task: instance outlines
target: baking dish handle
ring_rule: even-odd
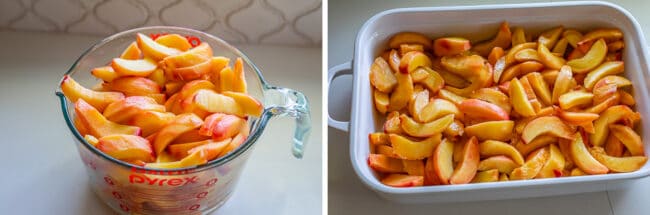
[[[329,86],[331,86],[332,80],[341,75],[350,74],[352,74],[351,62],[349,60],[348,62],[341,64],[338,65],[333,67],[328,70],[328,94],[330,90]],[[339,130],[348,132],[349,126],[349,121],[342,121],[336,120],[332,118],[328,110],[328,125]]]

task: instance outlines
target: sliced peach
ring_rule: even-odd
[[[479,143],[479,149],[481,157],[487,157],[499,155],[505,155],[510,157],[516,164],[520,165],[524,163],[524,160],[522,156],[516,148],[509,144],[500,141],[490,140]]]
[[[523,28],[519,27],[515,27],[513,31],[512,32],[512,43],[511,43],[513,47],[523,43],[525,43],[527,42],[525,32]]]
[[[424,173],[424,185],[440,185],[441,183],[440,179],[435,171],[434,166],[435,165],[433,157],[434,156],[427,158],[425,162]]]
[[[119,77],[119,75],[114,71],[112,67],[108,66],[101,66],[103,67],[98,67],[91,70],[91,74],[97,78],[101,79],[106,82],[110,82]]]
[[[490,64],[491,65],[495,65],[495,68],[498,60],[503,58],[503,63],[505,63],[505,61],[504,54],[505,56],[504,50],[500,47],[494,47],[488,56],[488,61]]]
[[[464,125],[460,120],[456,119],[443,131],[444,136],[448,138],[456,138],[462,136],[464,133]]]
[[[238,148],[247,140],[248,134],[243,132],[240,132],[240,133],[236,135],[217,157],[221,157],[226,155]],[[248,130],[248,124],[245,123],[242,129],[243,130]]]
[[[563,171],[565,164],[565,159],[559,148],[555,144],[551,144],[549,148],[549,155],[548,159],[535,178],[550,178],[559,177],[563,176]]]
[[[142,96],[130,96],[123,100],[117,101],[112,103],[107,106],[103,113],[106,118],[112,121],[119,123],[124,123],[131,119],[136,115],[142,112],[146,111],[150,111],[165,112],[165,107],[159,104],[153,99],[148,97]]]
[[[498,181],[509,181],[509,176],[507,174],[503,173],[502,173],[498,175],[500,176],[499,177]]]
[[[65,75],[61,83],[61,88],[64,94],[71,102],[75,102],[81,99],[88,103],[98,110],[103,111],[105,107],[109,105],[110,103],[124,99],[124,94],[117,92],[100,92],[91,90],[84,87],[78,83],[68,75]]]
[[[391,73],[400,72],[399,67],[401,63],[401,58],[397,50],[393,49],[392,49],[388,52],[388,56],[387,59],[383,59],[388,62],[389,65],[392,70]]]
[[[647,161],[647,157],[645,156],[618,157],[610,156],[606,154],[604,149],[600,147],[594,147],[589,149],[589,151],[594,158],[604,165],[613,172],[632,172],[637,170],[641,168]]]
[[[210,72],[206,75],[210,77],[206,78],[211,81],[215,86],[217,90],[221,91],[220,83],[221,85],[221,71],[228,66],[230,62],[230,58],[225,57],[221,56],[217,56],[210,59],[212,67]]]
[[[402,160],[403,166],[404,166],[404,170],[408,175],[419,176],[424,176],[424,164],[422,160]]]
[[[644,146],[641,137],[631,128],[626,126],[620,125],[610,124],[609,127],[611,134],[615,136],[625,146],[632,156],[644,156]]]
[[[608,85],[603,85],[598,87],[594,87],[592,90],[593,94],[593,104],[599,104],[603,103],[607,99],[612,97],[619,92],[616,85],[614,84],[606,84]]]
[[[541,170],[548,159],[550,153],[548,147],[543,147],[531,153],[528,157],[527,161],[521,166],[514,169],[510,174],[510,180],[524,180],[531,179],[538,175]]]
[[[515,58],[516,54],[522,50],[527,49],[533,49],[537,47],[537,43],[535,42],[529,42],[520,44],[517,45],[512,47],[505,56],[505,67],[508,67],[517,61]]]
[[[389,134],[383,133],[372,133],[370,134],[369,135],[369,140],[370,144],[375,145],[390,145],[390,143]]]
[[[179,114],[183,113],[183,110],[181,104],[183,102],[183,98],[180,97],[180,94],[174,94],[166,101],[165,101],[164,105],[167,111],[171,112],[175,114]]]
[[[620,30],[615,28],[610,28],[612,29],[597,29],[587,33],[581,39],[578,43],[578,45],[585,44],[592,41],[595,41],[599,39],[603,39],[607,41],[614,41],[619,40],[623,38],[623,34]]]
[[[414,83],[419,83],[424,81],[429,75],[429,74],[424,68],[426,67],[420,67],[409,74],[411,75],[411,76]]]
[[[146,77],[152,73],[157,67],[156,63],[152,60],[147,58],[143,59],[133,60],[129,60],[118,58],[114,58],[111,63],[111,66],[114,70],[118,76],[131,76]]]
[[[141,135],[141,129],[137,127],[133,126],[121,125],[108,120],[96,109],[92,106],[84,101],[83,99],[79,99],[75,104],[75,112],[80,121],[89,134],[99,138],[109,135],[115,134],[136,135]]]
[[[510,113],[511,109],[510,101],[507,95],[496,89],[492,88],[481,88],[481,89],[474,91],[470,96],[470,98],[482,100],[496,105],[503,109],[506,113]]]
[[[377,145],[375,148],[375,154],[380,154],[388,156],[392,158],[402,159],[394,152],[394,148],[388,145]]]
[[[157,155],[161,152],[176,138],[180,135],[190,130],[200,127],[203,123],[202,119],[191,113],[187,114],[182,114],[177,116],[170,122],[167,125],[160,129],[157,135],[153,144],[154,149]]]
[[[142,51],[144,56],[151,58],[157,61],[161,60],[168,56],[177,54],[181,52],[179,49],[171,48],[156,42],[144,34],[138,33],[136,39],[138,46]]]
[[[423,46],[424,48],[428,49],[433,46],[432,45],[431,39],[430,39],[426,36],[420,33],[412,32],[403,32],[396,34],[392,37],[390,39],[388,43],[390,48],[395,48],[393,49],[399,48],[400,44],[419,44]]]
[[[541,72],[541,74],[544,80],[548,85],[553,86],[557,77],[559,73],[559,70],[555,70],[549,69],[550,70],[545,70]]]
[[[585,123],[593,122],[595,120],[599,118],[598,114],[583,112],[576,112],[564,111],[560,110],[559,112],[558,110],[558,115],[561,119],[569,124],[574,125],[579,125]]]
[[[480,161],[478,141],[476,137],[472,137],[465,143],[463,149],[462,153],[462,157],[459,163],[457,164],[449,181],[450,184],[466,184],[472,181],[477,171],[479,162]]]
[[[236,100],[232,98],[215,92],[211,90],[204,89],[200,89],[194,93],[192,100],[196,106],[208,112],[213,113],[222,113],[236,115],[240,117],[245,117],[243,110]]]
[[[121,92],[128,96],[143,96],[151,94],[159,94],[161,91],[161,87],[155,82],[147,78],[141,77],[120,77],[107,84],[107,87],[109,90]]]
[[[142,57],[142,53],[140,49],[138,47],[137,42],[132,42],[122,53],[120,56],[120,58],[130,60],[134,60],[139,59]]]
[[[238,57],[235,61],[233,69],[234,78],[232,80],[232,91],[236,92],[247,93],[247,83],[246,83],[244,67],[242,58]]]
[[[482,56],[487,56],[491,50],[495,47],[500,47],[506,49],[510,47],[511,43],[512,34],[510,30],[509,26],[507,22],[502,22],[499,28],[496,36],[492,39],[488,41],[483,42],[473,46],[472,50],[478,53]]]
[[[541,71],[544,67],[544,65],[538,62],[534,61],[527,61],[516,65],[512,66],[505,70],[501,76],[500,81],[500,83],[505,83],[503,82],[509,81],[516,77],[520,77],[529,73]]]
[[[80,117],[75,116],[73,120],[73,124],[79,133],[83,136],[85,136],[89,134],[89,130],[85,127],[84,123],[81,121]]]
[[[165,93],[170,97],[181,90],[184,86],[187,83],[183,81],[171,81],[170,79],[170,81],[164,84]]]
[[[449,184],[453,173],[454,173],[453,159],[454,143],[446,139],[444,139],[436,148],[432,156],[433,162],[434,171],[438,177],[438,178],[442,184]]]
[[[554,136],[548,135],[541,135],[543,136],[539,136],[532,141],[528,143],[524,143],[523,141],[517,141],[514,145],[517,150],[523,155],[527,155],[533,151],[537,149],[541,148],[553,143],[557,143],[558,142],[558,138]]]
[[[619,89],[618,93],[620,96],[620,102],[625,105],[632,106],[634,106],[636,103],[634,96],[633,97],[630,93],[620,90]]]
[[[534,72],[527,75],[526,76],[529,82],[537,97],[543,104],[547,105],[551,105],[552,103],[552,97],[550,89],[544,78],[541,73],[535,72]]]
[[[388,111],[394,111],[399,110],[407,106],[409,101],[412,97],[414,90],[413,83],[410,75],[407,73],[396,72],[397,83],[398,83],[393,92],[391,93]]]
[[[402,163],[400,159],[397,159],[389,157],[385,155],[379,154],[370,154],[368,157],[368,163],[371,168],[376,171],[386,173],[399,173],[404,172],[403,164]]]
[[[558,41],[555,45],[552,50],[553,53],[557,53],[562,55],[563,56],[566,51],[566,50],[568,46],[568,40],[565,38],[563,38],[559,40]]]
[[[166,151],[164,151],[160,154],[156,155],[155,161],[154,162],[158,163],[169,162],[173,162],[178,160],[178,159],[174,157],[169,153]],[[145,164],[146,166],[146,163]]]
[[[220,113],[216,113],[206,117],[202,125],[199,130],[199,134],[206,136],[212,136],[213,140],[218,141],[233,137],[238,134],[241,127],[243,123],[247,122],[243,119],[233,115],[224,114]]]
[[[401,134],[403,130],[402,130],[401,126],[400,113],[396,111],[392,111],[386,116],[386,120],[383,126],[384,132],[386,133],[390,133]]]
[[[575,167],[577,168],[572,169],[570,173],[570,176],[584,176],[588,174],[586,173],[579,168]]]
[[[465,78],[445,70],[444,68],[435,68],[437,73],[442,77],[445,84],[446,85],[457,88],[464,88],[470,85],[470,84]]]
[[[211,137],[210,136],[206,136],[199,133],[199,129],[193,129],[188,131],[181,134],[172,141],[171,145],[184,143],[201,141],[210,139]]]
[[[621,50],[625,47],[625,43],[624,42],[619,40],[619,41],[612,42],[607,44],[607,48],[608,52],[613,53],[611,52],[616,52]]]
[[[476,136],[480,141],[487,140],[491,140],[506,141],[512,138],[513,132],[514,122],[509,120],[504,120],[502,121],[489,121],[475,124],[464,128],[465,132],[470,136]]]
[[[596,160],[589,152],[585,144],[583,142],[581,133],[576,133],[573,141],[571,142],[570,147],[572,159],[579,168],[583,171],[588,174],[605,174],[609,171],[608,168]]]
[[[381,184],[382,183],[388,186],[395,187],[413,187],[422,186],[424,181],[424,177],[422,176],[418,176],[399,174],[390,174],[381,180]]]
[[[199,151],[204,151],[205,153],[205,159],[207,160],[211,160],[219,157],[219,156],[227,147],[231,142],[231,141],[230,137],[226,139],[220,141],[208,140],[207,143],[196,146],[186,151],[186,154],[191,154],[195,153]],[[169,148],[170,152],[173,152],[172,146],[176,146],[172,144]],[[181,155],[176,157],[185,157]]]
[[[546,46],[549,49],[553,48],[558,41],[564,29],[561,25],[557,27],[553,28],[546,31],[542,32],[538,39],[538,44]]]
[[[623,156],[625,149],[625,145],[624,145],[613,135],[608,135],[608,137],[606,141],[604,146],[606,154],[612,156],[616,157],[620,157]]]
[[[191,154],[178,161],[170,162],[152,163],[148,163],[144,166],[147,168],[167,169],[178,168],[182,168],[186,167],[195,166],[207,163],[206,155],[205,151],[201,150]]]
[[[495,169],[490,169],[492,170],[489,170],[477,172],[470,183],[478,183],[495,182],[499,180],[499,171]]]
[[[433,48],[434,54],[438,56],[447,56],[459,54],[465,52],[471,48],[470,41],[464,38],[456,37],[442,37],[444,38],[439,38],[434,41]]]
[[[573,81],[571,68],[568,66],[562,66],[562,67],[559,72],[555,81],[552,93],[552,100],[553,104],[557,104],[559,101],[559,97],[570,90],[573,86],[574,85],[572,81],[572,79]]]
[[[212,67],[211,61],[207,60],[205,61],[191,66],[179,68],[176,68],[172,70],[167,74],[169,74],[168,78],[172,80],[176,80],[187,81],[198,79],[206,75],[211,71]]]
[[[510,174],[514,168],[516,168],[520,166],[521,165],[516,164],[512,159],[506,156],[502,155],[498,155],[496,156],[492,156],[485,159],[479,162],[478,169],[480,171],[484,171],[488,170],[495,169],[499,172],[502,173]]]
[[[423,107],[418,117],[414,115],[414,119],[420,118],[419,122],[430,122],[440,118],[447,115],[452,114],[457,118],[462,118],[462,114],[455,104],[447,100],[443,99],[433,99]]]
[[[452,86],[448,86],[447,89],[457,94],[468,96],[475,90],[489,86],[492,82],[492,75],[493,73],[492,68],[483,57],[476,55],[465,56],[461,55],[450,57],[446,56],[441,58],[441,65],[450,72],[459,75],[469,81],[470,85],[460,89]]]
[[[498,106],[494,104],[477,99],[466,99],[458,106],[460,111],[464,113],[469,117],[472,118],[490,120],[508,120],[509,118],[508,113]]]
[[[614,93],[611,97],[607,98],[599,104],[597,104],[584,110],[584,112],[594,113],[598,114],[604,111],[610,107],[614,106],[619,104],[621,99],[619,93]]]
[[[577,46],[578,42],[582,39],[583,35],[579,31],[572,29],[566,29],[562,34],[563,36],[567,41],[573,48],[577,48]]]
[[[535,110],[534,110],[532,105],[528,99],[524,88],[520,81],[516,78],[510,82],[509,93],[511,102],[513,106],[514,111],[521,115],[525,117],[535,116],[536,114]]]
[[[536,50],[531,48],[527,48],[521,50],[514,55],[514,59],[519,62],[534,61],[541,62]]]
[[[403,131],[412,136],[417,137],[429,137],[440,133],[443,131],[453,122],[454,116],[453,114],[449,114],[432,122],[426,123],[419,123],[412,119],[412,118],[405,115],[401,115],[400,118],[401,123],[401,127]]]
[[[213,52],[211,46],[207,43],[202,43],[202,44],[188,51],[166,57],[160,62],[161,66],[164,70],[169,72],[174,70],[178,68],[189,67],[208,61],[210,61],[213,56]]]
[[[620,61],[612,61],[610,62],[605,62],[601,64],[601,65],[589,72],[585,78],[584,82],[584,86],[588,89],[592,89],[597,82],[601,79],[607,76],[611,75],[615,75],[623,72],[624,70],[624,62]]]
[[[568,61],[567,64],[572,67],[573,72],[578,73],[584,73],[589,71],[597,67],[604,59],[607,53],[607,46],[604,40],[600,39],[592,45],[590,50],[581,58]]]
[[[589,136],[590,143],[595,146],[602,146],[606,139],[609,134],[609,125],[616,122],[623,120],[624,121],[630,121],[637,116],[630,108],[624,105],[618,105],[607,108],[603,113],[601,113],[599,118],[594,121],[595,132]]]
[[[407,74],[412,72],[416,70],[417,68],[422,67],[430,67],[431,65],[431,61],[428,56],[421,52],[410,52],[408,53],[407,53],[401,58],[399,68],[399,72]]]
[[[380,91],[376,89],[373,89],[373,98],[376,110],[383,114],[384,114],[387,112],[389,104],[390,99],[389,95]]]
[[[214,84],[209,81],[205,80],[193,80],[183,85],[179,92],[181,98],[186,98],[190,97],[194,94],[199,90],[203,89],[210,90],[214,90],[215,88]]]
[[[101,151],[114,158],[122,160],[141,160],[147,162],[153,161],[154,157],[151,145],[149,141],[139,136],[133,135],[129,135],[118,134],[112,135],[104,136],[100,138],[96,147]]]
[[[439,94],[438,94],[440,98],[447,100],[455,104],[456,105],[460,105],[463,101],[467,99],[467,98],[464,97],[444,89],[440,89]]]
[[[263,105],[256,99],[248,94],[239,92],[231,92],[227,91],[229,92],[223,92],[222,94],[224,95],[232,98],[240,105],[242,110],[245,115],[248,115],[256,117],[260,117],[264,109],[263,110]]]
[[[411,114],[416,121],[423,122],[421,112],[424,107],[429,103],[429,91],[427,90],[422,90],[422,91],[414,93],[413,97],[410,100],[408,106],[409,113]]]
[[[442,76],[437,72],[427,67],[423,67],[425,68],[420,68],[422,69],[428,73],[427,77],[421,81],[416,82],[422,84],[432,93],[436,93],[445,86],[445,82]]]
[[[176,116],[172,113],[168,112],[146,111],[142,111],[144,112],[139,113],[132,118],[129,124],[142,128],[142,136],[148,136],[156,132],[161,128],[170,122]]]
[[[593,89],[595,89],[608,85],[612,84],[619,88],[627,87],[632,85],[632,82],[624,77],[620,76],[613,75],[609,75],[604,77],[600,79],[593,85]]]
[[[409,52],[424,52],[424,49],[422,45],[418,44],[400,44],[399,51],[400,49],[400,54],[403,56]]]
[[[436,146],[440,143],[441,139],[441,134],[437,134],[430,137],[424,140],[420,141],[414,141],[407,138],[403,136],[394,134],[389,134],[390,142],[394,150],[394,153],[398,155],[400,158],[408,160],[418,160],[423,159],[430,156]]]
[[[169,34],[161,36],[160,36],[155,39],[155,42],[168,47],[177,49],[184,52],[190,49],[193,46],[189,43],[188,39],[178,34]],[[201,43],[204,44],[206,43]]]
[[[582,91],[573,91],[561,95],[558,99],[560,107],[565,110],[567,110],[577,106],[582,106],[587,105],[592,103],[592,100],[594,96],[592,93],[590,93]]]
[[[548,48],[544,45],[538,45],[537,53],[540,60],[547,68],[554,69],[559,69],[567,62],[561,57],[555,56],[554,54],[550,52]]]
[[[522,133],[522,140],[526,143],[530,142],[538,136],[545,134],[553,135],[565,139],[572,139],[572,129],[561,120],[557,117],[553,116],[545,116],[543,117],[539,117],[529,122],[525,127]]]

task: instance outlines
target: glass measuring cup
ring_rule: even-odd
[[[115,159],[96,149],[83,138],[73,124],[75,112],[73,103],[64,96],[60,88],[55,91],[60,100],[63,116],[72,134],[81,158],[89,176],[89,182],[94,192],[115,211],[124,214],[202,214],[211,212],[221,206],[232,194],[244,165],[253,147],[271,118],[278,116],[295,118],[296,124],[294,135],[292,139],[292,154],[297,158],[301,158],[310,130],[310,119],[309,106],[306,98],[302,93],[286,88],[272,86],[265,81],[259,69],[239,50],[218,38],[200,31],[177,27],[156,26],[134,29],[116,34],[105,39],[94,45],[80,56],[66,74],[85,86],[93,86],[98,81],[90,73],[92,68],[104,66],[123,51],[136,37],[137,32],[155,38],[162,35],[175,33],[186,37],[194,47],[202,43],[208,43],[212,48],[215,56],[223,56],[233,59],[240,56],[244,62],[244,68],[248,89],[248,93],[264,103],[264,113],[258,118],[249,116],[250,134],[248,138],[240,147],[226,155],[199,166],[176,169],[153,169],[135,165]]]

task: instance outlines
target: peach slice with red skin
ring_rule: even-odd
[[[213,113],[222,113],[235,115],[241,117],[245,117],[244,112],[241,107],[236,100],[232,98],[215,92],[211,90],[201,89],[194,93],[192,100],[195,105],[200,108],[208,112]]]
[[[148,97],[142,96],[130,96],[123,100],[117,101],[112,103],[107,106],[103,113],[104,116],[109,120],[119,123],[126,123],[136,115],[142,112],[146,111],[150,111],[165,112],[166,109],[165,106],[159,104],[153,99]]]
[[[598,114],[583,112],[576,112],[564,111],[558,108],[558,115],[561,119],[569,124],[574,125],[579,125],[585,123],[590,123],[599,118]]]
[[[510,157],[516,164],[521,165],[525,162],[522,156],[516,148],[511,145],[504,142],[492,140],[488,140],[478,144],[479,152],[482,157],[487,157],[501,155],[505,155]]]
[[[239,92],[232,92],[229,91],[221,93],[224,95],[232,98],[240,105],[242,110],[245,115],[248,115],[256,117],[260,117],[264,109],[263,110],[263,105],[256,99],[248,94]]]
[[[527,95],[523,86],[519,80],[516,78],[509,82],[509,92],[510,100],[512,104],[514,111],[522,116],[526,117],[535,116],[536,113],[531,103],[528,99]]]
[[[584,73],[590,71],[595,68],[603,62],[607,53],[607,45],[603,39],[600,39],[594,43],[586,54],[581,58],[571,60],[567,62],[567,65],[572,67],[572,71],[575,73]]]
[[[368,163],[371,168],[379,172],[388,173],[399,173],[404,172],[403,167],[403,165],[400,159],[392,158],[382,154],[370,154],[368,157]]]
[[[479,148],[478,141],[475,137],[471,137],[465,144],[462,151],[462,157],[459,163],[456,167],[449,181],[450,184],[466,184],[472,181],[477,171],[480,159],[479,152]]]
[[[199,134],[199,129],[193,129],[179,135],[179,136],[174,139],[170,145],[177,144],[192,142],[194,142],[206,140],[212,138],[209,136],[207,136]]]
[[[121,92],[128,96],[145,96],[151,94],[157,94],[161,93],[161,87],[155,82],[147,78],[141,77],[120,77],[106,84],[106,86],[109,90]]]
[[[186,114],[182,114],[175,117],[172,121],[162,128],[159,131],[157,135],[153,144],[154,149],[157,155],[164,150],[165,150],[168,145],[176,138],[180,135],[190,130],[200,127],[203,123],[202,119],[191,113]]]
[[[120,56],[120,58],[130,60],[134,60],[139,59],[142,57],[142,53],[137,44],[137,42],[132,42],[122,53]]]
[[[431,154],[435,148],[441,141],[441,134],[437,134],[430,137],[421,141],[414,141],[407,138],[403,136],[394,134],[389,134],[389,138],[395,154],[401,158],[407,160],[418,160],[426,158],[431,156]]]
[[[96,147],[101,151],[114,158],[122,160],[141,160],[147,162],[153,161],[154,159],[153,151],[151,145],[149,141],[139,136],[133,135],[129,135],[118,134],[114,135],[110,135],[99,138],[98,143]]]
[[[565,159],[559,148],[555,144],[551,144],[549,148],[549,157],[545,164],[535,178],[550,178],[559,177],[563,176],[563,170],[565,166]]]
[[[418,115],[414,115],[414,119],[418,120],[419,117],[419,121],[427,123],[440,118],[449,114],[454,114],[454,118],[462,118],[463,115],[457,107],[456,105],[449,101],[444,99],[431,99],[421,110]]]
[[[495,47],[500,47],[506,49],[510,47],[511,43],[512,34],[510,30],[509,26],[507,22],[502,22],[495,37],[488,41],[483,42],[473,46],[472,50],[478,53],[482,56],[487,56],[491,50]]]
[[[104,66],[100,67],[97,67],[91,70],[91,74],[97,78],[101,79],[106,82],[110,82],[119,77],[119,76],[114,70],[111,66]]]
[[[601,79],[607,76],[612,75],[621,74],[624,70],[624,61],[611,61],[609,62],[605,62],[588,73],[584,80],[584,85],[588,90],[592,89],[597,82]]]
[[[470,41],[464,38],[456,37],[442,37],[444,38],[439,38],[434,41],[433,48],[434,54],[438,56],[447,56],[459,54],[465,52],[471,48]]]
[[[594,158],[607,167],[610,171],[615,172],[631,172],[635,171],[639,169],[646,163],[648,158],[644,156],[617,157],[607,155],[604,149],[600,147],[594,147],[589,149],[589,151]]]
[[[624,145],[613,135],[608,135],[608,137],[604,146],[606,154],[611,156],[618,157],[622,157],[624,153],[625,149],[625,145]]]
[[[491,170],[481,171],[477,172],[476,174],[470,183],[480,183],[495,182],[499,180],[499,171],[495,169],[489,169]]]
[[[408,52],[401,58],[399,68],[399,72],[407,74],[412,72],[416,70],[417,68],[422,67],[431,67],[431,61],[428,56],[421,52]]]
[[[644,156],[644,146],[641,138],[632,128],[622,125],[610,124],[609,127],[611,134],[615,136],[625,146],[632,156]]]
[[[470,98],[482,100],[496,105],[503,109],[506,113],[510,113],[512,107],[510,103],[510,100],[508,96],[497,89],[493,88],[481,88],[481,89],[474,91],[470,96]]]
[[[521,166],[514,169],[510,174],[510,180],[524,180],[531,179],[538,175],[541,170],[546,162],[549,156],[549,151],[548,147],[543,147],[531,153],[528,157],[527,161]]]
[[[239,129],[241,128],[243,123],[246,123],[245,120],[237,116],[219,113],[215,113],[206,117],[203,124],[199,130],[199,134],[206,136],[212,136],[212,140],[219,141],[233,137],[239,133]]]
[[[184,52],[189,50],[192,46],[186,38],[178,34],[166,34],[168,35],[163,35],[156,38],[154,41],[160,44],[168,47],[177,49]]]
[[[594,104],[598,104],[602,103],[608,99],[619,93],[617,85],[613,84],[606,84],[608,85],[604,85],[597,87],[592,88],[593,96],[592,103]]]
[[[80,99],[82,99],[86,102],[91,105],[99,111],[103,111],[105,107],[109,105],[110,103],[124,99],[124,94],[117,92],[100,92],[91,90],[84,87],[75,81],[74,79],[67,75],[65,75],[61,83],[61,89],[66,97],[72,102],[76,102]]]
[[[489,140],[508,141],[513,136],[514,121],[506,120],[500,121],[489,121],[475,124],[464,128],[465,133],[470,136],[475,136],[481,141],[485,140]]]
[[[436,148],[432,156],[433,162],[434,171],[437,176],[439,180],[442,184],[449,184],[452,176],[454,171],[453,160],[454,143],[446,139],[444,139]]]
[[[136,41],[139,47],[142,51],[144,56],[151,58],[155,60],[161,60],[168,56],[177,54],[181,52],[179,49],[171,48],[156,42],[144,34],[138,33],[136,37]]]
[[[247,132],[249,128],[248,129],[248,124],[244,123],[242,127],[240,133],[236,135],[217,157],[221,157],[226,155],[238,148],[247,140],[248,134]]]
[[[156,62],[150,59],[146,58],[145,59],[129,60],[118,58],[114,58],[111,63],[111,66],[115,72],[119,76],[131,76],[146,77],[156,70],[157,66]]]
[[[427,123],[419,123],[412,119],[412,118],[402,114],[399,118],[401,127],[403,131],[411,136],[416,137],[428,137],[433,136],[442,132],[453,122],[454,118],[454,114],[449,114],[434,121]]]
[[[489,120],[509,120],[509,116],[508,113],[498,106],[494,104],[477,99],[467,99],[462,101],[458,108],[462,112],[468,117],[473,118]]]
[[[154,133],[174,119],[175,115],[173,113],[167,112],[148,111],[144,111],[139,113],[132,118],[128,124],[138,127],[142,129],[142,136],[148,136]]]
[[[588,174],[606,174],[609,170],[608,168],[599,162],[591,155],[583,141],[581,133],[576,133],[574,139],[570,145],[570,149],[571,155],[575,164],[583,171]]]
[[[496,156],[492,156],[483,160],[479,162],[478,169],[478,171],[484,171],[488,170],[495,169],[499,172],[502,173],[510,174],[514,168],[516,168],[520,166],[521,165],[516,164],[512,159],[506,156],[502,155],[498,155]]]
[[[407,106],[409,101],[412,97],[414,90],[412,79],[410,75],[406,73],[397,72],[396,74],[397,82],[398,84],[390,95],[390,99],[389,104],[388,111],[396,111],[401,109]]]
[[[387,62],[383,58],[377,57],[371,67],[370,72],[370,81],[371,85],[381,92],[390,93],[398,84],[397,80],[395,76],[391,70]]]
[[[593,89],[596,89],[605,86],[614,84],[617,88],[620,88],[627,87],[632,85],[632,82],[624,77],[615,75],[610,75],[604,77],[599,80],[594,84]]]
[[[632,121],[633,118],[637,117],[637,114],[628,107],[624,105],[618,105],[607,108],[608,109],[601,113],[599,118],[594,121],[594,126],[595,132],[589,135],[589,139],[591,144],[595,146],[602,146],[606,139],[609,134],[609,125],[616,122],[623,120],[624,121]]]
[[[426,36],[420,33],[410,32],[403,32],[396,34],[390,38],[388,43],[390,48],[397,49],[402,44],[418,44],[422,45],[425,49],[429,49],[432,45],[432,41]]]
[[[205,153],[205,159],[210,160],[212,160],[219,157],[219,156],[227,147],[231,142],[232,139],[228,138],[220,141],[208,140],[206,144],[203,144],[192,148],[186,151],[186,154],[191,154],[195,153],[199,151],[204,151]],[[173,151],[172,150],[171,146],[175,146],[173,145],[170,146],[170,151]]]
[[[424,177],[422,176],[418,176],[399,174],[390,174],[381,180],[382,183],[388,186],[395,187],[413,187],[422,186],[424,182]]]
[[[546,134],[549,135],[553,135],[560,138],[567,139],[572,139],[573,130],[560,119],[555,116],[546,116],[542,117],[539,117],[533,120],[526,124],[522,133],[522,139],[525,143],[529,143],[538,136]]]
[[[75,112],[79,120],[90,135],[100,138],[105,136],[117,134],[134,135],[141,135],[141,129],[137,127],[133,126],[123,125],[112,122],[105,118],[99,111],[89,104],[82,99],[78,99],[75,103]]]

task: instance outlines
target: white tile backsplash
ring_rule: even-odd
[[[322,10],[321,0],[1,0],[0,5],[0,30],[23,31],[44,31],[88,34],[105,36],[125,30],[141,26],[166,25],[187,27],[207,32],[234,43],[284,45],[313,47],[320,46],[322,42],[322,24],[321,20]]]

